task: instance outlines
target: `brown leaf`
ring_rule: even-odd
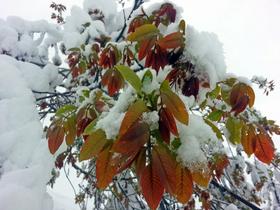
[[[115,142],[113,148],[114,151],[118,153],[126,154],[128,155],[136,152],[137,153],[141,148],[148,140],[150,136],[149,130],[149,126],[148,124],[144,122],[136,121],[129,129],[126,133],[118,138]]]
[[[117,167],[111,163],[111,159],[113,154],[111,151],[111,146],[107,146],[98,156],[96,162],[96,171],[97,187],[100,189],[104,189],[111,183],[114,176],[116,175],[117,171]]]
[[[193,189],[193,183],[191,174],[189,170],[182,165],[183,164],[178,163],[176,167],[176,190],[175,194],[177,199],[179,202],[184,204],[188,202],[190,199],[192,195]]]
[[[128,110],[125,115],[121,125],[120,128],[119,135],[121,136],[125,134],[128,130],[140,117],[143,113],[143,112],[147,111],[147,107],[144,101],[140,99],[138,100],[128,108]]]
[[[184,103],[182,101],[177,94],[174,93],[170,90],[165,88],[161,88],[161,92],[160,94],[162,102],[166,107],[167,110],[174,115],[175,118],[179,121],[184,124],[188,124],[189,116]]]
[[[175,175],[176,167],[176,161],[173,157],[170,152],[166,147],[161,144],[157,145],[156,144],[153,148],[152,155],[152,159],[153,167],[155,167],[155,170],[159,173],[161,181],[163,184],[165,188],[170,194],[174,194],[176,191],[176,173]]]
[[[274,154],[275,149],[274,145],[269,135],[261,132],[255,136],[256,145],[255,143],[255,151],[254,153],[257,158],[261,161],[267,164],[270,164],[273,159],[274,159],[275,153]]]
[[[154,164],[152,165],[150,164],[143,169],[140,179],[140,184],[142,189],[142,193],[145,199],[149,206],[152,210],[156,210],[159,204],[161,199],[164,192],[164,187],[160,180],[160,176],[159,176],[158,172],[154,166]]]
[[[211,174],[208,172],[210,172],[209,169],[200,169],[202,170],[197,170],[192,172],[192,178],[195,183],[202,187],[207,188],[211,179]]]
[[[58,149],[62,143],[64,139],[64,130],[62,126],[61,124],[60,126],[60,122],[56,123],[52,123],[52,124],[49,128],[47,134],[48,142],[48,146],[51,153],[52,154],[54,154]]]

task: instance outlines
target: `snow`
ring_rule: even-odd
[[[20,60],[35,62],[42,64],[46,64],[48,61],[48,49],[54,45],[61,40],[61,34],[56,25],[49,24],[46,20],[34,21],[27,21],[17,17],[12,16],[8,17],[6,21],[1,20],[0,31],[0,54],[7,54]]]
[[[225,209],[226,210],[238,210],[238,208],[233,204],[228,205]]]
[[[224,153],[223,149],[221,148],[221,144],[217,138],[215,134],[210,127],[206,124],[201,116],[190,114],[189,117],[189,125],[187,126],[180,123],[177,123],[181,144],[177,151],[178,159],[186,166],[191,170],[196,170],[197,168],[207,164],[207,159],[204,151],[211,150],[211,153]]]
[[[210,87],[215,88],[217,82],[223,80],[225,77],[226,71],[226,67],[223,49],[222,44],[218,39],[217,35],[213,33],[205,32],[200,32],[196,30],[193,26],[188,25],[186,32],[186,56],[193,62],[196,67],[198,73],[203,75],[204,74],[209,77]]]
[[[47,88],[46,83],[48,82],[47,77],[40,77],[40,68],[34,65],[17,61],[10,57],[4,55],[0,55],[0,64],[1,68],[0,81],[0,114],[3,120],[0,123],[0,163],[1,167],[0,182],[0,197],[1,209],[10,210],[26,209],[31,210],[48,210],[52,209],[53,203],[51,198],[46,192],[46,184],[50,176],[50,172],[53,165],[53,160],[48,150],[45,139],[43,141],[43,133],[42,126],[40,122],[34,102],[34,97],[30,89],[32,87],[36,87],[40,89],[38,81],[42,79],[41,83],[43,88]],[[13,198],[16,202],[12,202],[9,198]]]

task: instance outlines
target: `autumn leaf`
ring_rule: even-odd
[[[193,171],[192,172],[192,178],[195,183],[202,187],[207,188],[208,188],[209,183],[211,180],[211,175],[209,170],[208,168],[206,169],[201,169]]]
[[[140,41],[151,38],[152,37],[157,36],[159,34],[159,30],[155,25],[151,24],[145,24],[141,26],[137,28],[136,28],[135,32],[131,33],[127,38],[128,41]]]
[[[154,166],[154,164],[152,165],[150,164],[146,166],[145,167],[142,172],[140,179],[140,184],[142,191],[142,193],[145,199],[149,206],[152,210],[156,210],[159,204],[164,192],[164,187],[162,183],[161,184],[161,179],[158,173],[158,172]]]
[[[150,39],[146,39],[140,42],[140,47],[138,53],[138,59],[141,60],[143,59],[155,44],[156,40],[156,37],[151,37]]]
[[[255,136],[255,149],[254,153],[257,158],[261,161],[267,164],[270,164],[273,159],[274,159],[275,153],[274,154],[275,149],[274,145],[271,139],[268,135],[261,132]]]
[[[188,202],[192,195],[193,189],[193,184],[192,177],[190,171],[186,168],[180,163],[178,163],[176,167],[176,192],[175,190],[176,199],[180,202],[184,204]]]
[[[108,69],[102,77],[101,83],[103,86],[107,86],[108,90],[108,93],[110,96],[114,96],[117,92],[118,93],[120,89],[124,87],[124,80],[122,74],[120,72],[113,69]]]
[[[155,145],[153,148],[152,155],[152,163],[154,168],[155,166],[155,170],[159,173],[161,181],[163,184],[165,188],[170,194],[174,194],[176,190],[176,173],[175,175],[176,167],[176,161],[172,156],[170,152],[164,145],[160,144],[159,145]]]
[[[255,128],[251,125],[250,126],[244,125],[242,129],[241,139],[241,143],[245,152],[249,156],[254,153],[256,144],[255,132]]]
[[[230,94],[230,103],[232,107],[232,112],[235,112],[235,116],[243,111],[244,111],[248,104],[251,108],[253,106],[255,99],[255,95],[253,89],[249,86],[243,83],[238,83],[233,86],[231,91]]]
[[[135,121],[136,122],[143,113],[143,112],[147,111],[147,107],[144,101],[140,99],[138,100],[128,108],[128,110],[125,115],[121,124],[119,134],[121,136],[123,136],[132,125]]]
[[[184,43],[184,39],[182,33],[178,32],[174,32],[172,33],[167,35],[158,41],[157,42],[157,43],[161,48],[166,49],[174,49],[180,47],[182,47]]]
[[[160,119],[159,120],[166,125],[167,129],[174,135],[178,137],[179,135],[176,124],[175,120],[173,116],[168,109],[164,108],[162,108],[159,112]]]
[[[96,171],[97,187],[102,190],[103,189],[104,189],[111,183],[114,176],[116,175],[117,171],[117,167],[111,163],[111,159],[113,154],[111,151],[111,145],[108,145],[98,156],[96,162]]]
[[[64,139],[64,130],[62,126],[61,127],[59,120],[58,122],[52,123],[52,124],[49,128],[47,133],[48,145],[49,149],[52,155],[53,154],[58,150],[58,149],[62,143]]]
[[[149,126],[148,124],[144,122],[136,121],[126,132],[126,133],[120,136],[114,144],[113,148],[114,152],[130,155],[130,154],[137,153],[141,148],[148,140],[150,136],[149,130]]]
[[[106,135],[104,131],[100,129],[97,130],[87,137],[87,138],[81,149],[79,159],[81,161],[90,159],[94,157],[100,153],[108,141],[106,138]]]
[[[168,81],[165,80],[162,84],[160,90],[160,94],[162,102],[166,107],[167,110],[174,115],[175,118],[182,123],[187,125],[188,124],[189,116],[187,111],[185,105],[179,97],[178,95],[171,91],[171,90],[168,84]]]
[[[139,152],[135,161],[135,171],[139,179],[141,176],[142,172],[146,165],[146,150],[145,148],[141,148]]]

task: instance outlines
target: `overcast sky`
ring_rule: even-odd
[[[268,97],[264,96],[261,91],[256,90],[257,95],[256,100],[255,107],[260,110],[265,115],[280,122],[280,64],[280,26],[279,22],[280,18],[280,0],[185,0],[175,0],[176,3],[184,8],[184,17],[187,23],[192,25],[200,30],[210,31],[216,33],[224,45],[225,54],[228,71],[237,75],[246,76],[250,78],[254,75],[264,76],[271,80],[275,80],[276,88]],[[0,0],[0,18],[4,19],[9,15],[15,15],[30,20],[45,19],[50,20],[51,9],[49,7],[51,0]],[[72,4],[82,5],[82,0],[59,0],[55,2],[66,5],[68,12]],[[274,140],[280,141],[280,137]]]

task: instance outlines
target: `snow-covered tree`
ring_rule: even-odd
[[[41,120],[47,127],[46,136],[50,153],[55,155],[55,164],[49,184],[54,185],[60,169],[66,166],[76,171],[81,183],[75,199],[82,209],[186,209],[202,208],[207,209],[274,209],[280,206],[279,181],[279,165],[280,157],[273,146],[272,135],[280,135],[280,128],[275,122],[264,117],[254,108],[255,94],[251,84],[255,83],[268,94],[274,87],[273,83],[261,78],[255,77],[251,80],[227,73],[222,46],[215,34],[198,31],[180,16],[181,9],[172,2],[151,3],[143,0],[125,1],[105,0],[85,0],[82,8],[74,6],[69,17],[63,18],[64,6],[53,3],[51,7],[55,9],[52,18],[57,20],[57,25],[41,22],[29,22],[13,17],[1,22],[0,49],[1,76],[1,86],[8,89],[13,78],[18,78],[18,84],[8,93],[0,90],[0,98],[18,97],[19,102],[10,102],[27,108],[32,107],[32,97],[36,98],[37,109]],[[35,140],[43,134],[39,127],[33,146],[16,142],[16,137],[10,137],[14,141],[7,143],[6,148],[12,147],[13,143],[17,145],[19,150],[26,145],[20,153],[26,160],[35,159],[28,165],[16,156],[0,148],[0,166],[4,166],[3,175],[9,178],[6,171],[14,171],[28,167],[37,172],[40,178],[46,171],[51,172],[51,158],[47,155],[45,159],[38,154],[33,157],[25,156],[38,145]],[[45,191],[40,187],[42,198],[35,206],[25,208],[30,210],[51,209],[50,204],[46,204]],[[26,129],[23,125],[17,136],[24,132],[28,135],[32,134],[33,126]],[[27,111],[33,113],[37,125],[39,121],[34,108]],[[22,119],[30,121],[29,115],[24,112]],[[43,164],[50,165],[42,170],[35,168]],[[11,121],[8,126],[18,126],[15,122]],[[7,126],[1,125],[0,131],[7,129]],[[10,106],[1,102],[0,106]],[[13,135],[6,131],[5,136]],[[17,108],[19,116],[22,111]],[[41,145],[42,150],[47,148]]]

